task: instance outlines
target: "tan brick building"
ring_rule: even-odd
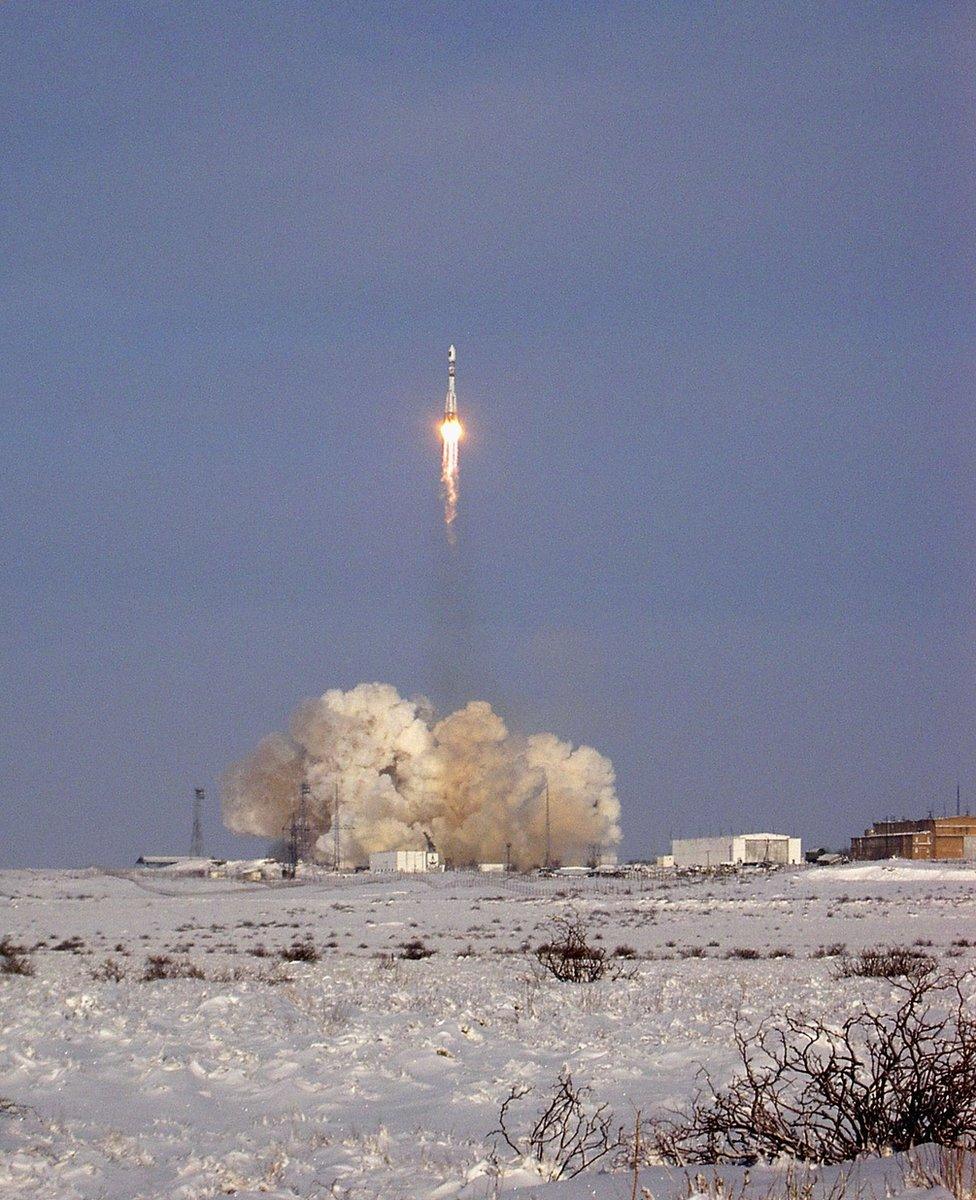
[[[965,815],[917,820],[876,821],[861,837],[853,837],[851,843],[851,858],[858,860],[877,860],[894,857],[919,860],[965,860],[976,861],[976,816]]]

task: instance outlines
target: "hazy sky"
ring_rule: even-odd
[[[0,10],[0,384],[3,407],[3,589],[0,861],[7,864],[128,863],[142,852],[186,849],[192,786],[208,786],[305,696],[375,678],[444,702],[450,687],[438,641],[444,561],[433,425],[444,398],[446,345],[458,344],[463,446],[461,560],[470,642],[463,675],[516,726],[595,744],[616,763],[628,854],[661,850],[673,834],[774,827],[837,846],[876,817],[952,804],[957,777],[974,808],[974,234],[976,13],[970,4],[6,4]],[[207,814],[210,849],[250,847],[218,831],[215,799]]]

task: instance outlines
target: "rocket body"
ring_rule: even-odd
[[[445,404],[444,420],[457,420],[457,405],[455,375],[456,371],[456,346],[450,345],[448,353],[448,389]]]
[[[445,402],[445,420],[457,419],[456,376],[456,348],[451,344],[448,353],[448,389]]]
[[[448,353],[448,387],[445,403],[444,417],[439,428],[442,444],[442,458],[441,481],[444,500],[444,515],[449,545],[456,545],[456,533],[453,527],[456,515],[459,491],[459,444],[464,432],[458,417],[455,374],[456,370],[456,348],[451,344]]]

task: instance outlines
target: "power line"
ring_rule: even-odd
[[[551,867],[551,825],[550,802],[550,791],[547,779],[545,789],[545,860],[544,865],[547,870]]]
[[[340,869],[341,864],[340,841],[340,793],[338,779],[334,784],[333,823],[333,868],[337,873]]]

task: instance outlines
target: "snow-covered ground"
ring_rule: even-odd
[[[891,985],[874,980],[835,980],[833,960],[816,956],[819,946],[921,943],[948,966],[974,967],[976,931],[976,870],[905,863],[805,869],[695,881],[524,880],[468,875],[340,880],[274,885],[181,879],[151,872],[0,872],[1,934],[32,948],[35,977],[0,977],[0,1096],[23,1108],[0,1117],[0,1190],[5,1197],[102,1198],[243,1196],[380,1198],[485,1197],[535,1187],[550,1200],[630,1197],[630,1176],[596,1171],[569,1182],[545,1183],[501,1148],[492,1167],[490,1133],[513,1083],[547,1091],[564,1065],[624,1122],[690,1100],[699,1063],[720,1077],[732,1069],[731,1023],[736,1012],[757,1020],[790,1004],[824,1015],[841,1011],[859,996],[883,1000]],[[539,979],[524,948],[545,940],[554,916],[580,913],[605,947],[632,946],[639,956],[633,981],[582,986]],[[167,955],[200,968],[206,978],[141,980],[150,955]],[[657,1200],[688,1195],[683,1173],[648,1167],[639,1180]],[[309,937],[322,954],[318,961],[281,963],[280,950]],[[866,1171],[878,1190],[903,1190],[898,1163]],[[399,958],[403,945],[417,938],[435,953],[426,959]],[[94,978],[109,958],[121,969],[121,979]]]

